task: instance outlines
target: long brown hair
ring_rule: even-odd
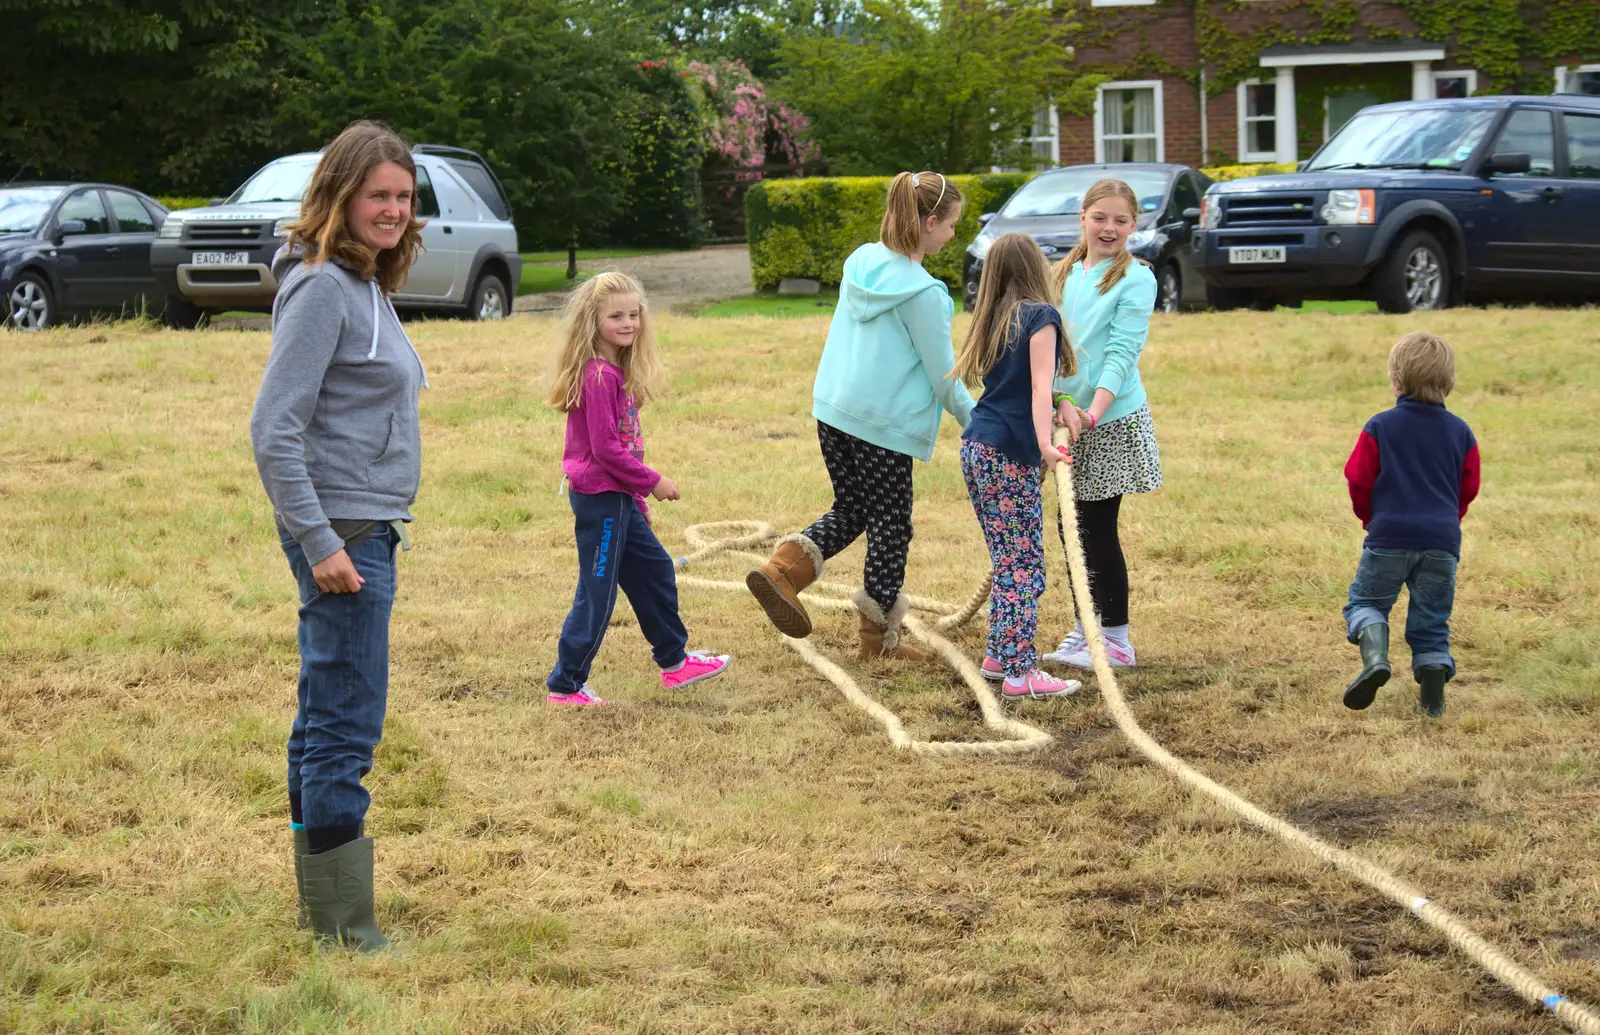
[[[388,161],[397,164],[416,181],[416,168],[407,141],[381,123],[359,120],[346,127],[324,150],[301,203],[300,215],[288,228],[287,247],[300,247],[305,262],[314,263],[336,259],[358,271],[364,280],[375,280],[386,295],[399,288],[422,251],[420,236],[422,222],[417,219],[414,190],[408,224],[396,246],[378,252],[358,240],[346,226],[346,207],[374,169]]]
[[[662,390],[666,377],[666,369],[659,355],[649,319],[647,301],[641,284],[631,276],[612,269],[598,273],[573,292],[566,303],[562,343],[547,403],[566,413],[580,404],[583,390],[582,376],[590,361],[598,357],[602,311],[611,297],[630,294],[638,297],[640,317],[639,327],[631,346],[621,351],[619,362],[624,378],[624,389],[637,406],[647,402]]]
[[[895,176],[889,188],[885,212],[880,228],[880,241],[894,251],[907,255],[920,251],[922,244],[922,224],[929,215],[942,219],[964,200],[960,190],[942,174],[925,171],[919,173],[903,172]]]
[[[986,255],[981,274],[974,314],[951,376],[957,377],[971,387],[979,387],[983,378],[994,366],[1011,336],[1019,331],[1022,303],[1031,301],[1050,305],[1050,273],[1046,259],[1036,241],[1027,234],[1013,231],[994,240]],[[1062,348],[1056,376],[1069,376],[1076,372],[1076,359],[1071,349]]]
[[[1095,182],[1084,194],[1080,204],[1080,211],[1085,212],[1095,204],[1109,197],[1120,197],[1128,204],[1130,213],[1136,222],[1139,214],[1139,200],[1132,188],[1124,180],[1105,178]],[[1056,264],[1052,272],[1053,297],[1059,301],[1063,296],[1066,282],[1075,264],[1082,262],[1088,252],[1088,233],[1085,232],[1064,260]],[[1098,283],[1098,293],[1103,295],[1123,279],[1134,257],[1125,246],[1113,259]]]

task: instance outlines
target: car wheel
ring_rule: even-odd
[[[1448,256],[1436,237],[1424,231],[1415,231],[1405,235],[1390,252],[1373,277],[1373,299],[1383,312],[1401,314],[1416,311],[1428,311],[1446,308],[1449,304],[1450,273]]]
[[[169,294],[165,298],[162,317],[165,324],[170,327],[182,329],[195,329],[209,322],[209,313],[189,302],[181,296]]]
[[[25,273],[15,281],[7,297],[6,327],[29,332],[40,330],[54,323],[56,315],[52,296],[48,284],[37,274]]]
[[[511,307],[509,295],[503,282],[497,275],[487,273],[481,276],[474,287],[469,308],[469,318],[480,321],[503,319],[510,315]]]
[[[1155,309],[1168,313],[1179,313],[1182,308],[1181,283],[1179,272],[1171,262],[1163,266],[1158,278],[1158,295]]]
[[[1249,292],[1207,284],[1206,289],[1207,304],[1212,308],[1221,311],[1228,311],[1246,308],[1256,308],[1259,304],[1258,300]]]

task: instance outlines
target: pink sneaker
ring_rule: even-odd
[[[614,702],[600,697],[592,691],[587,684],[571,694],[563,694],[552,691],[547,694],[547,703],[552,705],[565,706],[612,706]]]
[[[980,672],[985,679],[994,682],[1001,682],[1004,678],[1004,668],[994,659],[987,655],[983,658],[980,668]]]
[[[731,655],[713,655],[699,650],[687,654],[684,662],[676,671],[661,671],[661,684],[664,689],[671,690],[679,689],[700,681],[716,677],[726,670],[731,661]]]
[[[1024,677],[1020,685],[1015,685],[1003,679],[1000,686],[1002,696],[1009,699],[1036,698],[1074,695],[1081,689],[1081,683],[1076,680],[1066,680],[1055,677],[1038,669],[1034,669]]]

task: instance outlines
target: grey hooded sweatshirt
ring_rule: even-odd
[[[308,264],[284,247],[274,256],[272,270],[280,285],[273,307],[271,350],[249,424],[255,460],[279,525],[294,537],[313,566],[345,547],[329,520],[408,521],[420,479],[419,391],[427,385],[425,369],[391,305],[374,283],[336,261]]]

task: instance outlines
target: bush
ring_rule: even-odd
[[[1260,163],[1256,164],[1222,166],[1202,168],[1198,171],[1215,181],[1225,181],[1275,173],[1293,172],[1297,169],[1295,163]]]
[[[890,177],[772,179],[752,184],[745,196],[747,229],[753,281],[758,289],[774,288],[783,277],[806,277],[836,286],[841,280],[844,261],[858,246],[878,239]],[[1032,175],[1026,172],[954,176],[950,178],[966,198],[952,241],[924,263],[929,272],[959,291],[964,251],[979,231],[978,215],[995,211]]]
[[[171,196],[153,196],[155,200],[170,211],[205,207],[209,205],[211,199],[206,197]]]
[[[683,80],[683,73],[674,70],[664,61],[645,61],[639,66],[643,87],[633,109],[623,116],[631,137],[626,169],[630,184],[621,213],[611,226],[609,243],[631,245],[665,245],[680,248],[697,247],[706,236],[699,175],[704,153],[702,144],[703,118],[698,102]]]

